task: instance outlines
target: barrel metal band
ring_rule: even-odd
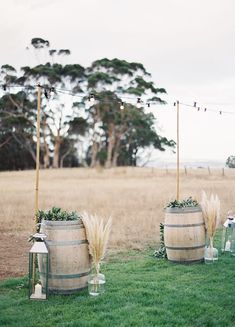
[[[179,228],[188,227],[192,227],[203,226],[204,224],[204,222],[200,222],[202,223],[190,224],[164,224],[165,227],[175,227]]]
[[[205,244],[202,245],[190,247],[179,247],[165,246],[166,249],[175,250],[190,250],[204,248],[205,246]]]
[[[46,226],[46,230],[62,230],[66,232],[67,231],[81,229],[85,228],[83,227],[85,226],[81,224],[79,225],[75,225],[63,226],[47,225]]]
[[[49,288],[49,292],[52,294],[60,294],[67,295],[72,294],[79,291],[87,288],[87,286],[83,286],[83,287],[72,289],[57,289]]]
[[[73,279],[80,278],[86,276],[88,276],[90,273],[90,269],[89,271],[81,273],[75,274],[65,274],[61,275],[57,274],[53,274],[49,273],[48,276],[51,279]]]
[[[168,207],[165,209],[165,213],[168,214],[184,214],[193,213],[191,214],[196,213],[201,213],[202,211],[201,207],[189,207],[179,208],[175,207],[171,208],[172,207]]]
[[[46,240],[46,244],[49,246],[69,246],[83,244],[88,244],[88,241],[87,240],[83,240],[67,241],[50,241]]]

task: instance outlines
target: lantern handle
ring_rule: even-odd
[[[42,223],[37,223],[36,226],[45,225],[45,223],[41,222]]]
[[[33,241],[31,240],[38,241],[36,240],[44,241],[45,238],[47,238],[47,235],[43,233],[36,233],[32,235],[31,234],[28,240],[28,242]]]
[[[34,239],[41,239],[42,241],[48,236],[46,234],[42,233],[38,232],[40,233],[35,233],[33,236]]]

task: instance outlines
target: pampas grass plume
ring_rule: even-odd
[[[106,252],[111,229],[111,219],[110,217],[105,225],[104,220],[95,215],[88,214],[87,212],[83,212],[82,215],[82,220],[84,224],[89,245],[89,252],[92,258],[93,263],[95,267],[97,273],[98,275],[99,271],[100,264],[104,257]]]
[[[202,191],[202,199],[200,204],[201,204],[203,216],[204,219],[208,237],[214,237],[216,230],[220,223],[220,201],[217,195],[211,194],[209,198],[209,195],[208,197],[205,191]]]

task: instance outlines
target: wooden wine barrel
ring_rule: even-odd
[[[187,208],[167,208],[165,211],[164,238],[165,244],[168,260],[173,262],[180,263],[192,263],[201,262],[204,260],[205,238],[205,229],[202,211],[200,207],[189,207]]]
[[[88,242],[86,238],[85,229],[81,219],[76,221],[43,221],[41,227],[41,231],[47,235],[46,241],[45,241],[49,251],[49,273],[48,284],[50,293],[70,294],[87,287],[88,280],[88,276],[90,272],[91,266],[88,249]]]

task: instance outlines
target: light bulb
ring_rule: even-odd
[[[141,98],[138,98],[137,101],[137,105],[136,105],[138,109],[141,108]]]
[[[120,109],[123,110],[124,110],[124,102],[121,102]]]
[[[55,95],[55,88],[53,87],[51,87],[49,91],[50,91],[49,94],[50,98],[53,99]]]
[[[92,93],[89,97],[89,101],[92,105],[94,103],[95,99],[94,95]]]

